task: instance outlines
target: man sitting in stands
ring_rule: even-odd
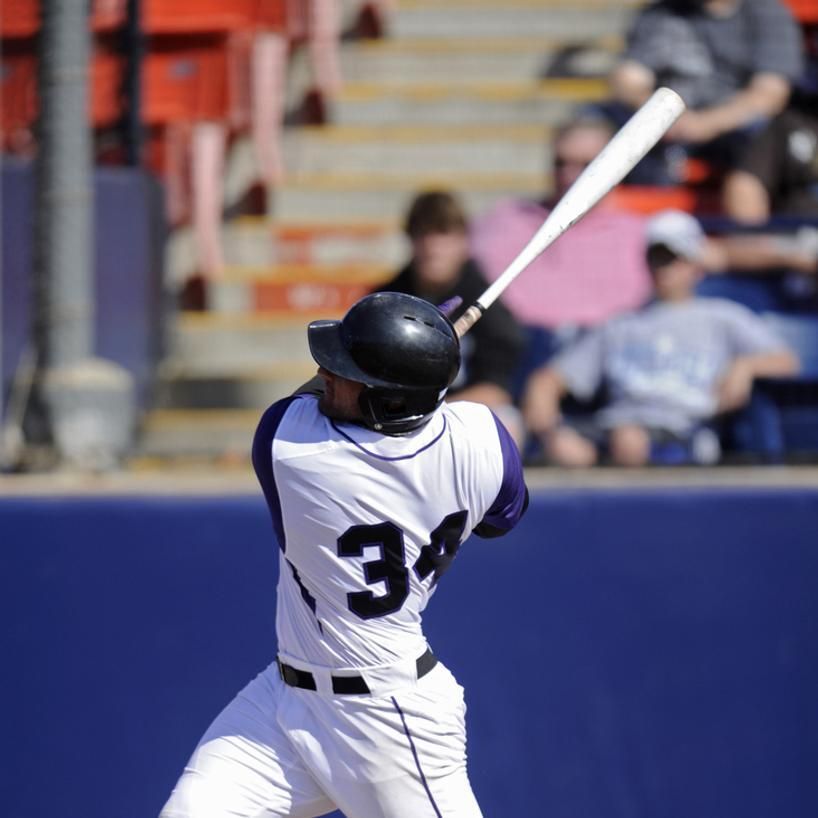
[[[638,307],[649,296],[651,284],[643,253],[644,217],[618,208],[611,197],[606,197],[579,222],[562,236],[503,292],[505,303],[522,323],[547,330],[557,336],[568,337],[575,330],[594,326],[616,314]],[[557,130],[552,144],[553,194],[540,201],[509,199],[500,202],[488,212],[475,220],[472,230],[472,252],[491,281],[498,277],[542,224],[553,206],[611,139],[611,126],[602,119],[575,119]]]
[[[565,466],[589,466],[597,463],[604,452],[615,465],[640,467],[652,461],[652,449],[670,442],[685,446],[691,462],[713,462],[719,455],[714,433],[698,434],[716,415],[738,409],[748,401],[755,377],[782,376],[797,371],[797,359],[758,317],[740,304],[695,296],[695,286],[702,274],[706,237],[695,218],[680,211],[665,211],[648,222],[646,259],[654,279],[655,299],[641,310],[612,320],[570,346],[530,378],[522,407],[528,427],[541,442],[549,462]],[[591,399],[604,384],[607,403],[585,423],[560,418],[560,400],[568,393],[580,399]]]
[[[630,176],[631,182],[645,184],[675,184],[684,181],[684,156],[694,156],[707,161],[720,170],[730,169],[758,125],[781,112],[787,103],[792,85],[804,70],[799,28],[783,0],[658,0],[639,10],[627,35],[627,48],[610,77],[613,98],[624,106],[626,116],[641,105],[658,85],[666,85],[679,93],[689,108],[668,131],[667,138]]]

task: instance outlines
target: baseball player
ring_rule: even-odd
[[[312,817],[340,809],[349,818],[473,818],[481,814],[467,777],[464,691],[427,644],[421,626],[421,613],[470,532],[489,538],[507,533],[522,517],[529,501],[517,447],[487,406],[468,402],[442,402],[460,364],[459,341],[450,321],[430,303],[401,293],[376,293],[356,302],[341,321],[314,321],[307,330],[311,353],[319,366],[320,392],[309,388],[272,405],[262,417],[253,443],[253,463],[266,499],[281,555],[277,598],[278,659],[240,692],[206,731],[162,813],[162,818]]]

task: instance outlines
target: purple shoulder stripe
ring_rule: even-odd
[[[267,409],[260,420],[254,437],[252,449],[252,463],[266,500],[271,515],[274,532],[282,551],[286,551],[286,545],[280,501],[273,470],[272,451],[273,440],[282,418],[293,401],[299,399],[298,394],[278,401]]]
[[[525,483],[522,462],[517,446],[500,420],[492,412],[500,442],[503,464],[503,478],[497,496],[481,522],[474,530],[480,536],[496,536],[511,530],[520,520],[528,505],[528,491]]]

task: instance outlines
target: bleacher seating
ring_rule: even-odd
[[[3,13],[0,17],[0,34],[4,40],[14,38],[29,38],[36,34],[39,28],[40,18],[40,8],[38,0],[5,0],[4,4]]]
[[[771,276],[746,275],[730,273],[706,276],[700,283],[697,290],[699,296],[722,298],[741,303],[757,313],[786,310],[789,306],[783,275]]]
[[[226,119],[228,110],[227,48],[218,35],[183,36],[169,36],[152,40],[144,62],[143,77],[144,96],[142,114],[143,121],[148,125],[164,125],[182,122],[189,123],[205,120],[222,121]]]
[[[168,192],[168,215],[176,225],[192,218],[200,273],[217,276],[222,270],[221,231],[224,168],[229,140],[237,131],[246,133],[252,128],[252,69],[254,38],[260,32],[274,32],[286,38],[288,29],[288,5],[285,0],[210,0],[180,3],[174,0],[146,0],[142,11],[141,26],[148,39],[143,71],[144,104],[143,119],[148,126],[149,143],[146,153],[150,166],[165,179]],[[284,59],[269,67],[276,74],[285,74]],[[270,142],[279,139],[274,127],[265,134]],[[283,87],[283,77],[276,77],[277,87]],[[207,122],[206,130],[198,127]]]
[[[249,57],[253,34],[259,30],[285,32],[287,21],[287,0],[146,0],[141,5],[140,25],[147,44],[142,65],[142,118],[149,140],[146,152],[150,167],[164,176],[190,164],[189,156],[182,162],[167,158],[182,142],[185,153],[191,152],[191,127],[200,121],[222,124],[229,128],[248,128],[250,100],[247,89],[250,84]],[[39,0],[5,0],[0,26],[3,41],[2,58],[2,147],[15,153],[30,146],[37,112],[36,89],[36,36],[39,30],[41,9]],[[90,19],[95,38],[93,62],[91,66],[90,117],[95,128],[107,128],[117,123],[123,113],[122,90],[126,58],[114,36],[126,22],[127,0],[93,0]],[[169,181],[170,187],[178,191],[189,181],[187,176]],[[305,25],[299,13],[296,28],[301,36]],[[167,127],[181,127],[168,139]]]
[[[795,16],[802,24],[807,24],[818,23],[818,4],[813,0],[784,0]]]
[[[338,127],[291,133],[286,154],[295,166],[275,191],[276,221],[223,220],[223,170],[234,139],[251,135],[254,44],[259,31],[281,35],[287,59],[308,33],[311,3],[282,0],[141,0],[143,43],[141,117],[145,130],[144,162],[164,179],[175,225],[190,223],[193,201],[199,204],[194,234],[200,239],[197,273],[213,274],[213,303],[233,316],[213,315],[212,319],[251,320],[304,313],[307,307],[342,309],[362,282],[332,281],[333,274],[347,275],[353,267],[382,273],[398,261],[398,205],[416,188],[434,184],[461,186],[473,214],[504,195],[540,195],[542,180],[531,172],[531,157],[546,138],[537,128],[567,118],[570,104],[586,103],[604,93],[603,79],[537,80],[544,45],[532,46],[533,26],[542,24],[528,0],[503,19],[503,34],[487,29],[473,45],[459,19],[463,3],[419,4],[397,10],[391,41],[349,45],[343,56],[353,82],[332,113]],[[36,50],[41,0],[5,0],[1,22],[3,147],[12,151],[31,145],[31,130],[36,114]],[[127,65],[117,36],[126,19],[126,0],[93,0],[91,19],[95,38],[91,69],[90,118],[96,128],[111,129],[123,115],[122,83]],[[671,188],[621,186],[612,194],[617,205],[643,215],[676,207],[706,219],[719,219],[719,203],[708,183],[708,168],[690,164],[686,186]],[[736,299],[759,312],[791,311],[804,305],[789,286],[790,278],[784,271],[771,276],[713,275],[701,283],[700,293]],[[787,0],[800,21],[811,25],[818,16],[816,0]],[[449,26],[447,38],[464,36],[451,47],[437,46],[440,32],[413,28],[423,19]],[[229,244],[223,278],[215,276],[222,264],[216,247],[224,234]],[[501,141],[517,161],[493,166]],[[491,18],[504,4],[482,3],[480,17]],[[532,48],[540,49],[537,62],[523,59]],[[553,13],[553,21],[576,10],[561,8]],[[194,188],[206,176],[206,197]],[[610,32],[627,17],[611,17]],[[196,146],[199,127],[209,141]],[[468,62],[479,45],[481,62]],[[304,72],[294,82],[302,94]],[[480,166],[468,165],[482,151]],[[412,70],[422,72],[422,80],[413,80]],[[556,46],[561,35],[548,31]]]
[[[17,151],[23,149],[31,140],[31,127],[36,115],[36,61],[34,55],[25,47],[21,48],[14,42],[5,43],[0,58],[0,91],[2,103],[2,141],[4,150]]]
[[[41,4],[40,0],[3,0],[3,13],[0,17],[0,35],[4,39],[17,39],[30,38],[37,34],[40,26]],[[94,33],[101,33],[119,28],[125,23],[127,4],[127,0],[91,0],[90,19],[91,28]]]
[[[801,366],[798,379],[818,381],[818,314],[785,314],[773,312],[763,314],[765,320],[775,332],[795,350],[799,358]]]
[[[620,185],[611,194],[614,205],[633,212],[647,215],[667,209],[676,209],[692,213],[700,211],[699,197],[695,191],[687,187],[660,187],[636,185]]]
[[[40,3],[36,0],[6,0],[1,18],[0,33],[3,38],[0,75],[2,102],[2,149],[14,152],[27,151],[33,140],[32,132],[38,111],[37,94],[37,50],[36,37],[40,24]],[[94,128],[108,127],[121,117],[123,109],[121,90],[125,59],[106,43],[105,37],[125,23],[126,0],[94,0],[91,9],[90,21],[94,37],[89,75],[89,118]]]

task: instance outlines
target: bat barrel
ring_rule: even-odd
[[[669,88],[661,87],[641,106],[585,169],[561,198],[536,233],[513,261],[476,301],[455,326],[466,327],[457,333],[460,337],[473,326],[483,313],[524,269],[562,234],[585,215],[622,180],[662,137],[684,110],[685,106],[680,96]],[[476,315],[472,315],[468,322],[464,320],[473,308],[478,308]]]

